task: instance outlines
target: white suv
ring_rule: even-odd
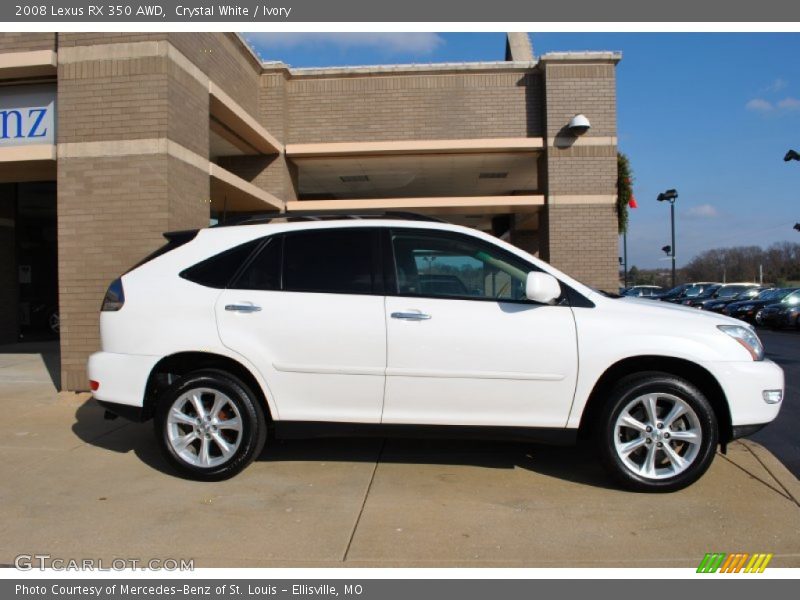
[[[733,319],[673,305],[613,297],[587,287],[514,246],[477,231],[421,217],[388,214],[381,216],[267,218],[245,224],[166,234],[168,245],[110,285],[101,312],[102,350],[89,358],[88,373],[95,398],[112,413],[139,420],[154,418],[157,439],[167,459],[184,475],[214,481],[235,475],[261,453],[267,438],[331,435],[463,435],[565,444],[592,436],[609,471],[623,485],[637,490],[672,491],[689,485],[707,471],[718,445],[755,431],[778,416],[784,385],[783,371],[764,356],[762,345],[751,327]]]

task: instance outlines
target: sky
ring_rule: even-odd
[[[779,241],[800,242],[800,233],[792,229],[800,219],[800,162],[783,162],[783,156],[790,147],[800,151],[800,34],[656,33],[531,33],[535,55],[564,50],[620,50],[624,56],[617,69],[618,133],[620,150],[628,155],[634,174],[634,192],[639,208],[631,211],[628,239],[628,265],[642,268],[669,267],[661,247],[670,244],[669,205],[655,201],[659,192],[675,187],[679,194],[676,204],[676,251],[678,267],[703,250],[740,245],[766,246]],[[504,60],[505,33],[403,33],[243,34],[264,60],[280,60],[294,67]]]

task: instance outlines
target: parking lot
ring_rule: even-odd
[[[18,554],[42,553],[61,558],[192,558],[197,566],[672,566],[695,567],[706,552],[773,552],[772,566],[800,566],[800,482],[763,446],[749,441],[732,443],[727,456],[718,455],[706,476],[688,489],[668,495],[633,494],[613,488],[589,448],[558,448],[520,444],[459,441],[355,440],[272,442],[259,460],[231,481],[209,484],[175,478],[155,449],[151,425],[103,420],[103,410],[86,394],[56,393],[51,380],[52,356],[33,345],[24,353],[7,348],[0,355],[0,406],[5,417],[0,424],[4,460],[0,468],[0,563],[11,565]],[[769,354],[786,367],[789,387],[780,421],[755,437],[797,472],[797,439],[790,433],[798,422],[800,333],[766,332],[763,336]]]

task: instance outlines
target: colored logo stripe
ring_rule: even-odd
[[[696,573],[714,573],[718,571],[721,573],[738,573],[743,571],[746,573],[763,573],[773,556],[773,553],[759,553],[751,555],[747,553],[735,553],[728,555],[724,553],[707,553],[704,557],[697,569]]]

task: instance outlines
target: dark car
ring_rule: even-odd
[[[695,308],[706,309],[709,304],[721,301],[731,301],[736,300],[737,296],[753,288],[759,288],[758,284],[742,283],[736,283],[734,284],[723,284],[713,291],[710,295],[696,298],[684,303]]]
[[[757,313],[756,318],[757,323],[773,328],[794,327],[800,326],[800,289],[792,292],[785,297],[780,302],[766,305],[762,310]]]
[[[621,294],[623,296],[630,297],[653,298],[665,292],[665,291],[662,287],[653,285],[635,285],[624,290]]]
[[[768,289],[757,285],[756,287],[749,287],[731,297],[721,297],[707,302],[701,307],[705,310],[721,313],[729,304],[738,301],[756,298],[761,292]]]
[[[778,303],[791,293],[799,288],[772,288],[761,291],[755,298],[744,300],[738,300],[729,304],[722,310],[723,314],[752,323],[757,323],[757,315],[764,307],[770,304]]]
[[[696,296],[703,292],[708,286],[717,284],[709,282],[697,282],[695,283],[687,283],[679,285],[661,294],[656,294],[651,297],[653,299],[670,302],[678,303],[687,298]]]
[[[697,303],[701,303],[714,298],[714,294],[720,289],[721,284],[712,284],[710,285],[702,286],[702,289],[697,293],[691,293],[692,291],[687,292],[685,295],[677,299],[676,303],[682,304],[686,306],[693,306]]]

